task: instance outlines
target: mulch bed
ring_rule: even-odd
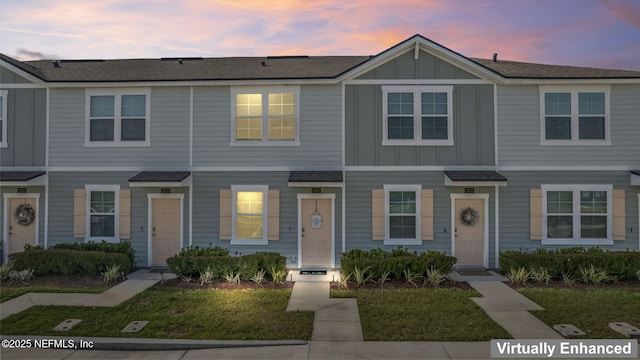
[[[416,282],[417,287],[406,282],[396,281],[387,281],[383,284],[375,283],[366,283],[359,286],[354,283],[349,283],[348,290],[361,289],[404,289],[427,288],[434,288],[430,283]],[[443,282],[439,288],[450,289],[462,289],[466,290],[473,289],[465,282]],[[346,289],[336,282],[331,282],[331,289],[340,290],[344,290]]]
[[[599,285],[587,284],[577,282],[570,286],[565,284],[561,281],[553,281],[548,284],[542,283],[528,283],[524,285],[518,284],[513,283],[509,281],[504,282],[509,286],[514,289],[531,288],[544,288],[569,289],[582,290],[598,288],[613,289],[636,289],[640,290],[640,282],[636,281],[620,281],[613,283],[607,283]]]
[[[211,284],[200,285],[196,280],[189,282],[184,282],[177,278],[157,283],[155,287],[164,287],[180,289],[210,289],[212,288],[224,290],[253,289],[283,289],[292,288],[294,283],[292,282],[283,282],[279,284],[275,284],[271,282],[265,282],[261,284],[257,284],[253,282],[243,282],[236,284],[225,282],[215,282]]]

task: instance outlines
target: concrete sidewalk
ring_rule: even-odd
[[[157,283],[163,278],[168,279],[176,276],[172,274],[151,273],[148,269],[142,269],[127,275],[127,279],[119,284],[99,294],[65,293],[28,293],[0,304],[0,320],[36,305],[69,306],[116,306]]]

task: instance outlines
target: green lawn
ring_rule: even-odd
[[[607,327],[609,322],[626,322],[640,328],[640,288],[634,289],[615,289],[609,288],[573,289],[538,288],[525,288],[518,291],[543,307],[545,311],[531,311],[534,315],[550,326],[569,323],[574,325],[586,333],[586,338],[625,338],[620,334]]]
[[[51,329],[66,319],[74,318],[84,320],[63,335],[68,336],[129,337],[169,338],[231,340],[256,340],[289,339],[310,340],[313,323],[313,312],[285,312],[292,289],[274,290],[256,289],[238,290],[220,290],[216,289],[186,290],[153,287],[137,295],[119,306],[93,308],[89,307],[37,306],[0,321],[2,335],[16,334],[25,335],[61,335]],[[151,322],[140,333],[124,334],[120,332],[129,322],[147,320]]]
[[[73,287],[69,288],[65,287],[47,286],[35,286],[13,287],[0,287],[0,303],[17,297],[29,292],[42,293],[101,293],[110,288],[106,286],[102,287]]]
[[[504,339],[511,338],[509,334],[486,315],[469,297],[476,297],[481,296],[478,292],[470,290],[452,289],[386,289],[331,290],[331,297],[347,298],[352,297],[357,299],[364,337],[368,341],[486,341],[498,338]]]

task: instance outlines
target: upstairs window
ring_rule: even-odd
[[[4,90],[0,90],[0,148],[8,147],[7,134],[7,99],[8,91]]]
[[[610,145],[609,124],[609,89],[587,87],[577,90],[564,87],[541,87],[541,114],[543,114],[541,121],[541,144],[546,145]]]
[[[382,86],[383,96],[383,145],[453,145],[453,113],[452,96],[453,88],[449,86],[411,86],[407,87],[397,86]]]
[[[150,90],[145,89],[141,90],[111,91],[87,90],[87,105],[86,146],[150,146],[149,138],[150,120],[149,116],[150,110]]]
[[[264,88],[254,88],[234,87],[232,91],[232,145],[299,145],[299,87]]]

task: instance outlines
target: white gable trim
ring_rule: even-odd
[[[44,84],[44,81],[29,73],[13,65],[6,61],[0,59],[0,67],[5,68],[14,73],[36,84]],[[3,88],[14,84],[2,84]],[[25,83],[20,85],[27,87]]]

